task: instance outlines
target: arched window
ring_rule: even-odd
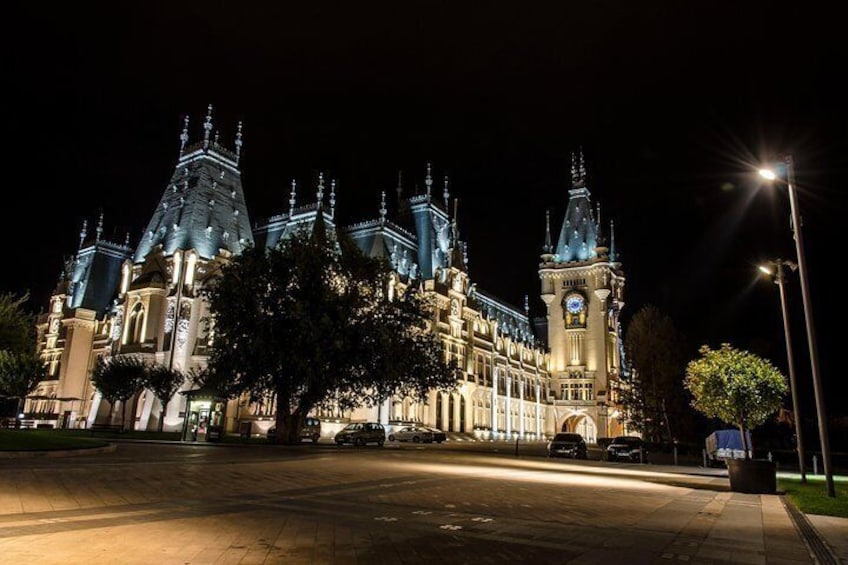
[[[138,343],[141,341],[141,337],[143,324],[143,308],[141,303],[137,303],[133,308],[127,322],[127,330],[125,333],[125,338],[124,343]]]

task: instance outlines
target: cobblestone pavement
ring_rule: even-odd
[[[648,466],[565,461],[419,447],[366,448],[300,447],[215,447],[119,443],[117,451],[76,457],[2,460],[0,464],[0,563],[236,564],[511,563],[812,563],[810,554],[777,496],[730,493],[726,477],[663,472]]]

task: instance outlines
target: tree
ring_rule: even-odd
[[[781,407],[782,398],[788,389],[785,377],[769,361],[749,352],[736,349],[725,343],[716,351],[705,345],[700,348],[701,358],[690,361],[686,368],[685,386],[693,395],[692,406],[707,416],[720,419],[739,428],[742,435],[742,443],[747,459],[750,448],[746,440],[748,431],[762,424]]]
[[[655,441],[672,440],[681,436],[682,429],[672,429],[672,421],[677,427],[688,420],[685,416],[688,406],[683,380],[685,361],[683,355],[683,341],[672,320],[653,305],[646,305],[635,314],[629,323],[624,343],[626,356],[631,369],[631,377],[620,390],[619,398],[623,408],[623,419],[627,420],[629,425],[648,439]]]
[[[122,406],[121,415],[121,428],[125,429],[126,402],[143,388],[147,372],[147,364],[138,356],[122,355],[109,358],[99,357],[92,372],[91,381],[94,386],[109,403],[114,407],[119,400]]]
[[[16,353],[23,352],[29,352],[35,349],[34,318],[23,309],[23,305],[29,299],[27,294],[20,297],[16,297],[10,293],[0,294],[0,351],[8,351]]]
[[[170,400],[179,389],[187,377],[181,371],[170,368],[162,364],[156,364],[151,366],[146,367],[143,379],[142,386],[152,391],[161,404],[161,409],[158,424],[158,430],[160,433],[163,429],[164,417]]]
[[[412,292],[402,299],[390,300],[386,292],[390,270],[386,262],[364,256],[349,238],[329,238],[319,217],[311,233],[302,230],[285,239],[275,248],[249,248],[222,268],[222,272],[205,291],[214,318],[214,336],[205,383],[214,385],[221,394],[231,397],[250,392],[252,401],[270,393],[276,400],[276,441],[295,443],[304,418],[316,407],[331,405],[343,410],[378,404],[394,393],[424,399],[427,390],[456,386],[456,374],[442,362],[442,347],[427,330],[431,317],[425,303]]]
[[[34,352],[12,352],[8,350],[0,350],[0,396],[18,400],[16,415],[23,411],[25,400],[37,387],[39,382],[47,378],[47,369],[40,357]],[[20,420],[16,417],[16,426],[20,426]]]

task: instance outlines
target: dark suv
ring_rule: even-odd
[[[553,439],[548,444],[548,457],[554,457],[558,456],[565,457],[570,457],[576,459],[587,459],[587,447],[584,439],[579,433],[557,433]]]
[[[647,450],[645,444],[641,438],[633,436],[620,436],[613,439],[606,449],[607,459],[611,461],[626,460],[634,462],[647,462]]]
[[[369,443],[375,443],[379,446],[383,446],[386,439],[385,429],[381,423],[366,422],[364,423],[352,423],[347,425],[335,435],[335,441],[338,446],[348,443],[358,446],[363,446]]]

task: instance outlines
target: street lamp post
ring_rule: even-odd
[[[774,276],[774,281],[779,287],[779,292],[787,354],[787,359],[791,390],[796,436],[796,447],[802,484],[806,482],[805,457],[802,434],[801,415],[799,407],[798,396],[794,367],[794,360],[784,287],[785,278],[784,267],[788,267],[792,270],[798,269],[794,262],[778,259],[767,263],[775,268],[774,273],[768,266],[760,266],[760,270],[767,274]]]
[[[798,209],[792,155],[785,155],[782,160],[786,168],[786,181],[790,202],[792,225],[795,243],[800,282],[801,286],[806,328],[815,398],[820,439],[828,496],[836,497],[831,467],[826,414],[822,386],[820,380],[818,355],[810,296],[808,279],[802,234],[802,226]],[[759,174],[773,181],[777,176],[772,170],[762,169]]]

